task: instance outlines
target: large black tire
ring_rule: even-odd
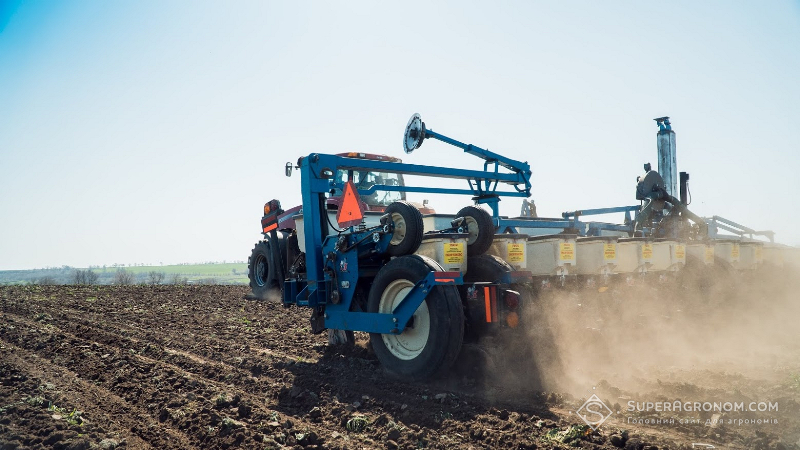
[[[501,258],[493,255],[484,255],[471,256],[470,254],[467,265],[467,271],[464,277],[464,282],[480,282],[478,281],[497,283],[506,273],[514,271],[514,268]]]
[[[483,254],[485,255],[471,256],[468,259],[467,271],[463,278],[465,283],[483,282],[498,283],[506,273],[513,271],[513,268],[505,261],[497,256]],[[483,335],[486,329],[488,328],[485,320],[485,305],[481,302],[467,302],[464,306],[466,321],[466,328],[465,333],[468,340],[473,340]],[[462,285],[461,290],[462,298],[467,299],[466,288]]]
[[[255,245],[248,260],[248,270],[249,284],[253,295],[258,299],[267,300],[270,296],[270,294],[274,295],[275,291],[280,288],[275,275],[275,268],[272,259],[270,246],[270,242],[266,240],[262,240]]]
[[[490,248],[492,244],[495,232],[494,224],[491,216],[484,209],[474,206],[468,206],[461,209],[455,216],[466,219],[466,228],[469,235],[467,243],[468,256],[476,256],[484,254]]]
[[[407,327],[401,335],[370,333],[370,341],[376,355],[390,375],[404,381],[415,381],[427,379],[443,374],[448,370],[458,356],[463,341],[464,319],[461,301],[455,286],[436,286],[427,296],[423,303],[415,313],[413,329]],[[389,313],[414,285],[432,270],[443,270],[432,260],[416,255],[409,255],[393,259],[380,270],[374,280],[369,294],[368,305],[368,312]]]
[[[422,241],[423,234],[424,230],[422,216],[419,210],[409,202],[405,201],[392,202],[386,209],[384,213],[389,214],[394,226],[394,234],[387,250],[387,253],[392,256],[399,256],[411,254],[417,251]]]

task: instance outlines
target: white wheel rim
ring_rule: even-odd
[[[398,213],[392,213],[391,218],[393,222],[394,226],[394,230],[392,240],[390,241],[390,245],[398,245],[404,240],[406,233],[406,224],[404,219],[402,215]]]
[[[430,332],[430,317],[427,304],[424,300],[414,314],[413,328],[406,328],[401,335],[387,334],[382,334],[383,342],[391,354],[402,360],[411,360],[420,355],[424,349],[428,340]],[[406,296],[415,285],[408,280],[401,279],[391,282],[382,293],[379,305],[379,312],[388,314],[393,312],[396,307]]]
[[[473,218],[468,215],[465,219],[468,236],[468,245],[473,244],[477,239],[479,232],[479,227],[478,222]]]

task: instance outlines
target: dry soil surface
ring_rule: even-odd
[[[609,377],[587,381],[585,393],[541,382],[526,383],[527,371],[506,377],[517,365],[505,363],[482,375],[462,371],[425,384],[408,384],[388,378],[367,345],[368,336],[359,336],[358,345],[351,349],[328,347],[326,335],[311,335],[306,308],[284,308],[280,303],[246,300],[247,288],[231,286],[0,286],[0,449],[76,449],[305,448],[316,449],[399,448],[570,448],[687,449],[696,443],[738,449],[795,449],[799,447],[800,353],[795,346],[750,371],[669,364],[649,372],[623,357]],[[725,401],[749,399],[779,402],[779,411],[721,414],[722,425],[707,413],[626,412],[627,401],[669,401],[688,399]],[[594,392],[615,412],[595,432],[575,413]],[[540,364],[558,360],[563,371],[575,369],[572,359],[551,353],[571,350],[555,346]],[[602,356],[613,361],[625,348],[610,348]],[[753,420],[753,424],[725,423],[725,418]],[[768,342],[760,344],[765,352],[780,344]],[[528,339],[521,344],[535,348],[538,343]],[[628,336],[636,342],[642,339],[633,331]]]

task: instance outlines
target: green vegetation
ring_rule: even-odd
[[[346,429],[351,432],[361,432],[365,430],[369,424],[369,420],[364,416],[358,415],[353,417],[346,422]]]
[[[592,433],[592,429],[586,425],[573,425],[563,430],[563,431],[557,428],[552,429],[544,436],[547,441],[569,444],[575,447],[580,446],[580,440]]]

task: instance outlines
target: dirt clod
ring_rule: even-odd
[[[624,438],[620,435],[619,434],[615,434],[610,437],[610,443],[616,447],[621,448],[625,447],[625,442]]]

